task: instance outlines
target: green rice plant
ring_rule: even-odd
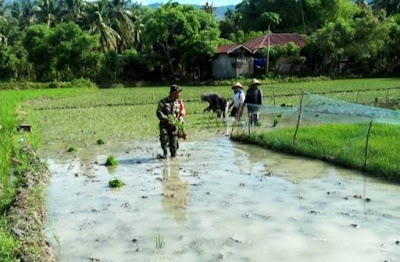
[[[276,127],[280,121],[279,120],[278,118],[274,118],[272,127]]]
[[[158,232],[155,238],[155,245],[157,249],[161,249],[163,248],[165,244],[163,235],[162,234]]]
[[[119,188],[125,185],[125,183],[121,180],[117,178],[114,179],[109,181],[109,187],[112,188]]]
[[[0,219],[0,261],[11,262],[15,262],[20,261],[20,260],[16,258],[17,251],[19,247],[19,244],[17,240],[10,234],[10,230],[8,228],[6,220],[3,216]]]
[[[67,150],[67,152],[72,153],[77,152],[77,148],[73,147],[69,147]]]
[[[106,161],[105,166],[111,166],[109,167],[113,166],[117,166],[118,165],[118,161],[112,156],[108,156],[107,160]]]
[[[295,146],[291,145],[294,132],[294,128],[285,128],[270,132],[253,133],[250,137],[243,135],[236,136],[235,139],[267,147],[274,150],[307,156],[313,158],[325,160],[347,167],[364,170],[371,175],[400,182],[400,166],[398,160],[398,155],[400,155],[400,127],[396,125],[382,124],[373,124],[369,141],[367,165],[364,167],[365,155],[365,148],[368,124],[328,124],[317,126],[306,126],[300,127]]]

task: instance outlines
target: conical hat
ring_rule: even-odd
[[[252,87],[250,86],[257,85],[261,85],[261,82],[258,80],[254,78],[250,84],[249,86]]]
[[[243,89],[243,86],[240,82],[236,82],[232,87],[233,90],[235,87],[239,87],[239,88]]]

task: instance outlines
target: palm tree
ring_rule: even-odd
[[[129,11],[130,0],[111,0],[110,5],[110,17],[112,22],[112,26],[115,30],[120,35],[119,48],[120,51],[129,47],[134,41],[134,30],[135,26],[132,18],[132,14],[130,10]]]
[[[384,9],[388,15],[390,15],[394,13],[399,13],[400,11],[400,2],[397,0],[373,0],[372,2],[372,6],[375,10]]]
[[[270,46],[270,42],[271,28],[271,24],[279,24],[281,20],[279,14],[274,12],[266,12],[262,14],[262,18],[268,23],[268,39],[267,37],[268,44],[267,55],[266,70],[268,73],[269,69],[269,64]]]
[[[32,2],[29,0],[23,0],[21,3],[22,6],[20,10],[21,12],[21,14],[19,20],[22,28],[33,25],[37,21],[37,17],[35,11],[34,11]]]
[[[6,20],[5,15],[4,8],[4,4],[3,0],[0,0],[0,21],[4,21]]]
[[[20,28],[22,29],[28,26],[30,26],[34,24],[36,20],[36,11],[34,11],[33,5],[31,1],[29,0],[24,0],[20,1],[14,0],[14,1],[10,8],[10,13],[13,18],[17,20],[18,20]]]
[[[118,46],[118,42],[121,38],[119,34],[110,26],[109,17],[109,7],[108,0],[100,0],[102,1],[88,3],[87,10],[87,14],[85,18],[85,22],[84,24],[91,33],[100,35],[100,43],[102,51],[113,50],[117,50]]]
[[[356,5],[361,8],[361,7],[365,7],[366,5],[365,0],[356,0]]]
[[[55,0],[39,0],[32,8],[35,13],[37,14],[38,20],[41,23],[46,23],[49,27],[53,24],[55,23],[57,16],[57,7],[54,1]]]
[[[207,0],[206,2],[202,7],[202,9],[206,12],[210,14],[213,14],[214,16],[216,9],[213,4],[213,3],[210,4]]]
[[[82,21],[84,17],[84,11],[86,6],[86,2],[83,0],[62,0],[60,4],[61,5],[60,10],[61,8],[61,20],[64,21],[71,21],[77,23],[83,22]]]
[[[133,29],[133,40],[135,44],[136,42],[136,49],[141,43],[141,34],[143,33],[144,27],[144,23],[143,25],[142,20],[143,14],[139,11],[141,10],[139,5],[134,5],[132,9]]]

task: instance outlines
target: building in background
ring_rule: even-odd
[[[305,38],[299,34],[283,33],[281,34],[267,34],[253,39],[242,44],[223,45],[218,47],[213,60],[213,77],[218,79],[229,78],[235,78],[241,76],[252,76],[260,72],[264,72],[267,62],[266,60],[258,55],[258,51],[261,49],[280,45],[282,46],[291,42],[300,47],[305,46]],[[282,57],[278,62],[276,66],[279,73],[284,73],[289,72],[292,67],[289,60]]]

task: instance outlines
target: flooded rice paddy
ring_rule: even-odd
[[[46,234],[60,261],[298,261],[400,261],[400,223],[400,186],[388,184],[365,177],[356,171],[339,168],[322,162],[280,154],[252,146],[237,144],[226,138],[216,138],[205,141],[182,142],[180,146],[179,157],[175,159],[159,160],[155,157],[160,151],[157,141],[139,144],[135,142],[103,147],[93,146],[79,152],[76,156],[51,153],[44,156],[53,175],[47,191],[47,216]],[[102,165],[111,152],[119,162],[118,167],[110,169]],[[120,178],[126,185],[119,189],[109,189],[108,182],[114,178]]]

